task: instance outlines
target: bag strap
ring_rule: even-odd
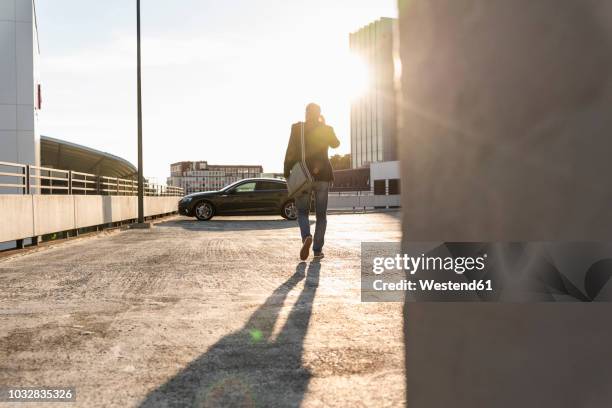
[[[304,124],[302,121],[301,126],[301,136],[300,134],[301,142],[301,159],[304,165],[306,164],[305,155],[305,145],[304,128]]]
[[[305,144],[305,126],[304,122],[301,122],[301,132],[300,136],[301,142],[301,160],[302,168],[308,180],[312,181],[312,176],[310,173],[306,163]]]

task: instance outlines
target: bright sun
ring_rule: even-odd
[[[324,104],[328,103],[333,105],[346,104],[364,95],[368,90],[371,84],[371,74],[365,59],[347,50],[337,52],[329,54],[319,60],[324,61],[330,61],[323,64],[311,61],[302,66],[301,84],[304,88],[305,95]]]
[[[343,77],[342,75],[341,81],[342,81],[345,94],[348,95],[351,100],[359,97],[366,93],[370,84],[370,75],[368,66],[362,58],[354,54],[350,53],[345,56],[344,64],[341,68]]]
[[[343,51],[323,59],[331,62],[305,68],[303,77],[304,95],[308,95],[310,99],[315,100],[328,107],[334,106],[336,109],[349,108],[352,101],[361,97],[368,92],[372,81],[368,65],[363,58],[347,50]]]

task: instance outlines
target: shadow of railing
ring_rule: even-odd
[[[245,325],[239,330],[224,337],[167,382],[150,393],[139,406],[144,407],[211,407],[236,406],[243,407],[266,406],[299,407],[303,399],[312,374],[302,364],[303,345],[312,312],[312,305],[319,282],[320,263],[311,262],[306,269],[306,263],[302,262],[297,266],[294,274],[274,291],[267,299],[251,316]],[[276,338],[272,338],[273,330],[288,293],[306,277],[304,287],[292,308],[284,325]]]

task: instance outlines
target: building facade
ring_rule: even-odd
[[[388,161],[386,162],[371,163],[369,170],[370,178],[372,181],[372,190],[375,195],[400,195],[400,161]]]
[[[186,194],[203,191],[211,191],[218,190],[227,185],[245,178],[260,177],[263,172],[263,167],[260,165],[211,165],[204,161],[185,161],[171,164],[171,175],[167,180],[168,186],[182,187]]]
[[[41,107],[41,89],[38,71],[39,53],[35,6],[33,0],[13,0],[9,1],[0,1],[0,161],[34,165],[40,165],[40,140],[37,122],[38,113]],[[13,192],[5,189],[4,193]]]
[[[333,171],[334,181],[330,189],[333,192],[342,192],[369,191],[371,190],[370,177],[370,169],[366,167],[362,167],[360,168],[336,170]]]
[[[367,90],[351,103],[351,167],[356,168],[366,166],[370,163],[397,160],[396,123],[396,111],[394,83],[393,39],[396,20],[391,18],[382,18],[349,35],[351,52],[358,56],[366,63],[369,74],[369,82]]]

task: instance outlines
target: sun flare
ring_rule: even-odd
[[[370,85],[370,76],[369,67],[363,59],[355,54],[349,53],[344,62],[345,65],[342,67],[344,87],[345,94],[348,95],[351,100],[359,97],[366,93]]]

